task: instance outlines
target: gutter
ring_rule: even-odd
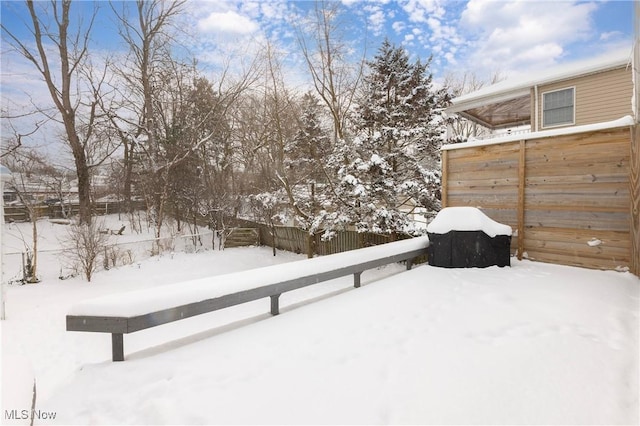
[[[491,94],[472,99],[466,102],[463,100],[457,103],[455,98],[452,102],[452,105],[445,109],[445,112],[450,113],[456,113],[501,102],[508,101],[530,95],[530,89],[528,85],[526,88],[521,88],[496,95]]]
[[[539,100],[538,87],[537,83],[534,87],[534,94],[535,98],[534,103],[534,125],[533,129],[536,133],[539,129]]]

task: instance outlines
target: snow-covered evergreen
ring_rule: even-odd
[[[347,222],[355,224],[358,230],[387,233],[411,230],[412,224],[407,215],[407,210],[414,206],[425,207],[430,210],[438,210],[440,206],[440,186],[439,149],[442,143],[445,127],[441,114],[449,99],[445,90],[434,87],[429,69],[430,59],[424,64],[419,60],[412,64],[404,48],[394,46],[386,39],[373,60],[369,62],[353,123],[352,136],[336,146],[328,161],[329,167],[333,168],[337,182],[331,189],[335,200],[332,211],[327,210],[316,222],[316,226],[335,227]]]

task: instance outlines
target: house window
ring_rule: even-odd
[[[543,127],[550,127],[575,123],[575,87],[555,91],[543,93]]]

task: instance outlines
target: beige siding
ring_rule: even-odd
[[[578,126],[615,120],[627,115],[632,115],[632,100],[633,90],[632,73],[630,67],[625,67],[555,83],[538,87],[538,116],[539,130],[543,130],[542,113],[542,101],[543,93],[567,88],[575,87],[575,125]]]

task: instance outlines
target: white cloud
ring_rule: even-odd
[[[539,64],[552,65],[555,58],[561,57],[564,52],[563,48],[560,44],[552,42],[541,44],[536,44],[530,48],[521,50],[515,54],[514,60],[518,62],[534,63]]]
[[[456,11],[457,7],[452,7],[448,11],[444,6],[449,4],[441,0],[399,0],[397,4],[406,15],[404,26],[394,24],[394,28],[398,34],[405,31],[410,31],[419,47],[420,52],[418,55],[424,59],[430,54],[445,52],[450,52],[452,47],[456,47],[464,41],[458,33],[456,22],[457,16],[452,16]]]
[[[449,64],[454,65],[457,63],[455,56],[455,52],[448,52],[445,54],[445,58]]]
[[[216,32],[220,32],[240,34],[251,34],[259,29],[259,25],[255,22],[246,16],[241,15],[234,11],[227,11],[223,12],[212,12],[206,18],[202,19],[198,22],[198,26],[199,30],[205,33]]]
[[[466,53],[471,62],[489,72],[498,70],[507,71],[519,69],[552,65],[558,62],[566,52],[566,47],[573,43],[587,40],[595,36],[593,28],[592,16],[599,5],[593,2],[562,1],[558,2],[536,1],[516,1],[502,2],[479,0],[470,0],[461,16],[459,28],[467,37],[470,48]]]
[[[435,18],[431,17],[427,19],[427,23],[432,32],[436,33],[440,31],[441,29],[441,21]]]
[[[605,32],[601,33],[599,39],[602,41],[607,41],[621,37],[623,35],[622,32],[618,31],[612,31],[608,32]]]
[[[444,7],[441,4],[440,0],[400,0],[398,3],[407,14],[410,21],[412,22],[425,23],[430,17],[440,19],[444,17],[445,11]]]
[[[385,23],[386,19],[385,15],[382,9],[376,7],[371,9],[368,17],[368,21],[371,27],[371,29],[376,36],[381,34],[384,28]]]
[[[398,34],[402,33],[406,27],[406,24],[402,21],[394,21],[392,25],[393,30]]]

